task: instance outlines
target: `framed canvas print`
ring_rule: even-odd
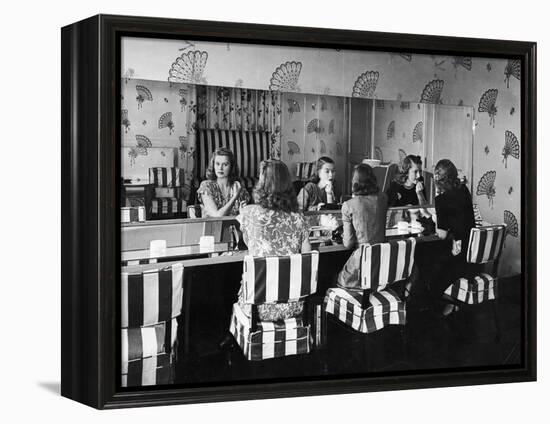
[[[62,395],[97,408],[107,408],[525,381],[536,379],[536,43],[121,16],[99,15],[62,28]]]

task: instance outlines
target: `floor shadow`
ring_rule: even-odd
[[[45,390],[53,393],[59,395],[60,393],[60,382],[56,381],[57,382],[40,382],[39,381],[38,386]]]

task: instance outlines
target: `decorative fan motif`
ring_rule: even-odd
[[[144,101],[152,101],[153,99],[151,92],[147,87],[140,85],[136,85],[137,96],[136,98],[138,105],[138,109],[141,109]]]
[[[497,112],[496,102],[498,94],[498,89],[489,89],[481,96],[478,107],[478,112],[487,112],[490,118],[489,124],[494,128],[495,124],[495,119]]]
[[[422,142],[423,140],[423,123],[424,122],[420,121],[415,125],[413,132],[413,143],[418,142]]]
[[[505,144],[502,152],[503,160],[505,164],[505,168],[507,168],[507,164],[508,156],[511,156],[516,159],[519,159],[520,149],[519,143],[517,137],[511,131],[505,130]]]
[[[328,109],[328,104],[326,98],[322,96],[320,99],[321,105],[321,111],[324,111]]]
[[[487,171],[481,178],[478,183],[476,193],[478,195],[486,195],[489,200],[489,205],[493,208],[493,203],[496,192],[495,187],[496,171]]]
[[[389,124],[387,130],[387,140],[394,139],[395,137],[395,120],[392,120]]]
[[[374,149],[374,158],[380,160],[382,163],[383,161],[383,155],[382,151],[379,146],[378,148],[377,145]]]
[[[125,129],[125,133],[127,133],[131,124],[128,118],[128,110],[126,109],[122,109],[121,112],[121,123],[124,127]]]
[[[468,70],[469,71],[471,71],[472,67],[472,58],[470,57],[465,57],[457,56],[453,58],[452,63],[455,68],[462,67]]]
[[[269,90],[276,91],[299,91],[298,82],[303,63],[294,61],[287,61],[275,69],[270,80]]]
[[[300,112],[300,104],[294,99],[287,99],[288,107],[289,105],[288,110],[290,118],[292,118],[294,112]]]
[[[325,140],[320,140],[320,153],[322,154],[326,154],[327,151],[325,142],[323,141]]]
[[[352,95],[354,97],[370,98],[374,97],[374,93],[376,89],[378,81],[380,75],[378,71],[366,71],[358,77],[354,84]]]
[[[135,71],[133,68],[129,68],[124,72],[123,77],[124,78],[126,85],[130,79],[135,75]]]
[[[515,216],[511,211],[505,209],[504,214],[504,222],[506,225],[506,233],[514,237],[518,237],[519,233],[519,229],[517,220]]]
[[[398,149],[399,163],[399,167],[402,171],[403,167],[403,163],[405,158],[406,158],[407,154],[403,149]]]
[[[300,152],[300,148],[296,143],[292,141],[288,141],[287,143],[288,147],[288,153],[291,157],[295,154],[299,154]]]
[[[137,135],[135,136],[137,143],[137,147],[144,149],[146,149],[152,147],[152,143],[150,139],[144,135]]]
[[[444,81],[440,79],[435,79],[428,83],[424,88],[422,92],[420,102],[423,103],[429,103],[438,104],[442,103],[441,96],[444,85]]]
[[[520,80],[521,76],[521,64],[520,60],[508,60],[508,62],[505,68],[504,72],[505,76],[505,80],[504,81],[506,82],[507,88],[509,88],[509,84],[510,78],[512,76],[518,80]]]
[[[175,127],[175,126],[172,119],[172,112],[165,112],[159,119],[158,124],[158,128],[161,129],[165,128],[169,128],[170,132],[170,136],[171,135]]]
[[[207,63],[208,57],[208,53],[205,51],[187,51],[177,58],[172,64],[169,73],[168,81],[172,83],[191,83],[202,84],[206,83],[203,73]]]
[[[319,134],[324,131],[323,130],[322,125],[322,121],[316,118],[310,121],[307,127],[307,132],[308,134],[312,133],[316,133]]]
[[[340,142],[337,142],[336,145],[336,152],[337,156],[342,156],[344,152],[343,148]]]
[[[409,62],[411,62],[412,58],[412,54],[400,53],[397,54],[397,55],[405,60]]]
[[[328,133],[330,134],[334,134],[335,130],[335,120],[333,119],[331,119],[329,123],[328,129]]]

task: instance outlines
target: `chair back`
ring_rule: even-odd
[[[315,174],[316,170],[316,162],[297,162],[296,165],[296,176],[297,176],[299,180],[307,180],[309,179]]]
[[[153,185],[154,188],[165,188],[184,187],[185,179],[185,174],[183,169],[176,167],[155,167],[153,168],[149,168],[149,183]]]
[[[122,328],[147,326],[169,321],[181,314],[183,294],[183,266],[180,262],[161,269],[153,269],[136,273],[121,272],[121,324]]]
[[[471,229],[467,254],[467,262],[471,263],[482,264],[495,261],[498,259],[502,251],[506,234],[506,224],[499,224],[501,225],[496,225],[480,227],[475,227]]]
[[[416,239],[412,237],[404,240],[397,240],[384,243],[372,244],[364,244],[360,246],[361,252],[360,279],[362,290],[370,290],[374,292],[382,290],[387,286],[395,282],[408,278],[411,274],[414,262],[414,256],[416,243]]]
[[[285,256],[254,257],[250,255],[245,256],[243,266],[243,291],[245,303],[254,304],[259,304],[271,302],[283,302],[302,298],[316,292],[317,286],[319,251],[313,251],[307,253],[293,254]]]

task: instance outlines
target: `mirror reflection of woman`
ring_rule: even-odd
[[[322,205],[327,204],[338,203],[340,199],[340,194],[335,184],[335,179],[336,173],[334,161],[328,157],[324,156],[317,159],[316,169],[316,173],[311,179],[300,191],[297,197],[299,207],[301,211],[314,210],[318,210]]]
[[[390,207],[414,205],[423,205],[427,204],[422,175],[422,161],[420,156],[413,155],[409,155],[405,157],[401,171],[391,183],[386,193],[388,197],[388,202]]]
[[[206,180],[202,181],[197,192],[198,198],[202,206],[203,216],[208,217],[233,216],[239,214],[239,208],[250,202],[250,197],[247,191],[243,188],[238,180],[239,176],[239,172],[234,155],[229,149],[221,148],[213,152],[209,164],[206,174]]]

